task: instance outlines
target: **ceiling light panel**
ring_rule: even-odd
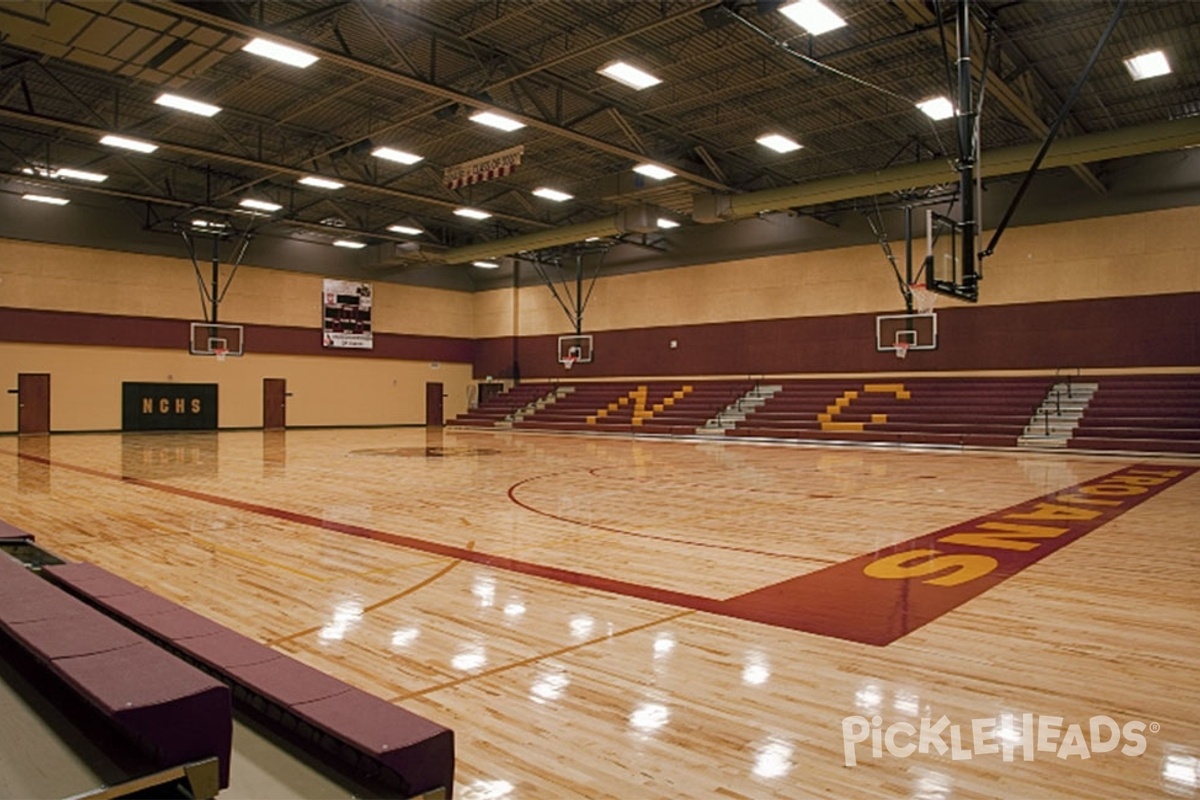
[[[533,190],[532,194],[538,197],[556,202],[562,202],[573,199],[573,195],[550,188],[546,187],[540,187]]]
[[[144,153],[151,153],[158,149],[157,145],[144,141],[117,135],[106,135],[100,139],[100,143],[105,145],[134,151]]]
[[[168,93],[163,93],[155,100],[155,104],[206,117],[212,117],[221,111],[221,107],[199,101]]]
[[[638,90],[642,90],[661,83],[661,79],[624,61],[614,61],[596,71],[614,80]]]
[[[384,146],[377,148],[372,151],[372,156],[383,159],[409,165],[417,163],[424,157],[393,148]]]
[[[34,194],[24,194],[21,199],[46,204],[62,206],[71,202],[66,198]]]
[[[479,268],[488,269],[499,269],[499,264],[494,262],[486,261],[474,261],[472,265]]]
[[[1172,71],[1164,52],[1160,50],[1156,50],[1128,58],[1124,60],[1125,65],[1131,76],[1135,81],[1139,81],[1168,74]]]
[[[333,242],[333,246],[349,249],[362,249],[366,247],[366,243],[352,240],[337,240]]]
[[[515,131],[521,128],[525,127],[524,123],[496,113],[488,111],[480,111],[473,114],[469,117],[472,121],[507,132]]]
[[[810,34],[816,36],[837,29],[846,25],[845,20],[838,14],[818,0],[797,0],[799,1],[781,7],[779,11]]]
[[[943,96],[939,96],[920,101],[915,106],[932,119],[936,121],[945,119],[955,116],[955,110],[954,106],[949,99]]]
[[[251,198],[247,198],[240,201],[239,204],[242,207],[261,211],[272,212],[278,211],[283,208],[281,205],[274,203]]]
[[[319,60],[317,56],[292,47],[256,37],[242,48],[246,51],[285,64],[301,68],[306,68]]]
[[[483,220],[492,217],[490,213],[477,209],[465,207],[461,207],[454,210],[454,214],[459,216],[477,220]]]
[[[676,172],[654,164],[645,163],[634,166],[633,170],[638,173],[657,180],[664,180],[671,177],[675,177]]]
[[[332,190],[344,188],[343,183],[317,176],[304,176],[298,180],[298,183],[311,187]]]
[[[403,235],[416,236],[423,234],[423,230],[419,228],[407,225],[398,224],[388,226],[387,230]]]
[[[756,138],[756,142],[777,152],[782,153],[786,153],[793,152],[802,148],[802,145],[788,137],[778,134],[765,134]]]

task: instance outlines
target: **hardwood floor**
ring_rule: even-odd
[[[0,439],[0,518],[37,535],[38,544],[69,560],[92,561],[304,661],[456,730],[458,798],[1099,797],[1200,797],[1200,525],[1200,459],[780,446],[408,429],[357,429],[145,435],[74,435]],[[885,645],[855,639],[881,620],[898,636]],[[990,564],[985,591],[962,591],[980,564]],[[856,559],[868,556],[892,572],[873,580]],[[944,542],[967,529],[984,536],[968,547]],[[923,561],[899,554],[914,547],[929,550]]]

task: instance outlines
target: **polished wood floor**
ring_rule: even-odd
[[[153,435],[69,435],[0,439],[0,517],[37,535],[38,544],[69,560],[90,560],[347,681],[455,729],[458,752],[456,798],[757,798],[848,797],[994,798],[1200,797],[1200,478],[1197,460],[683,442],[411,429],[360,429]],[[1083,492],[1113,516],[1080,538],[884,645],[854,641],[854,620],[908,613],[830,589],[823,603],[847,634],[812,633],[783,613],[793,584],[859,557],[1131,468],[1145,486],[1170,472],[1138,505],[1116,509],[1113,492]],[[1043,535],[1026,529],[994,546],[1027,553]],[[729,600],[784,586],[751,614]]]

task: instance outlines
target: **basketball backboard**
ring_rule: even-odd
[[[895,353],[919,350],[932,350],[937,348],[938,339],[937,316],[935,312],[921,314],[908,314],[880,315],[876,317],[877,351],[881,352],[890,351]]]
[[[239,324],[232,324],[201,322],[191,322],[189,350],[192,355],[217,355],[220,351],[223,356],[241,356],[244,352],[244,333],[243,326]]]
[[[573,365],[591,363],[593,359],[593,335],[566,335],[558,337],[558,362],[565,365],[569,362]]]

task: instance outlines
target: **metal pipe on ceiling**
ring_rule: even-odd
[[[760,213],[817,205],[956,182],[958,176],[953,167],[942,159],[892,167],[878,172],[844,176],[794,185],[729,196],[718,221],[729,221],[752,217]],[[1180,119],[1073,137],[1056,141],[1043,162],[1043,168],[1063,167],[1179,149],[1200,145],[1200,116]],[[441,255],[445,262],[454,264],[579,242],[590,236],[614,236],[623,233],[619,214],[596,221],[449,250]],[[987,151],[976,173],[985,178],[1021,173],[1029,167],[1039,147],[1037,143]]]

